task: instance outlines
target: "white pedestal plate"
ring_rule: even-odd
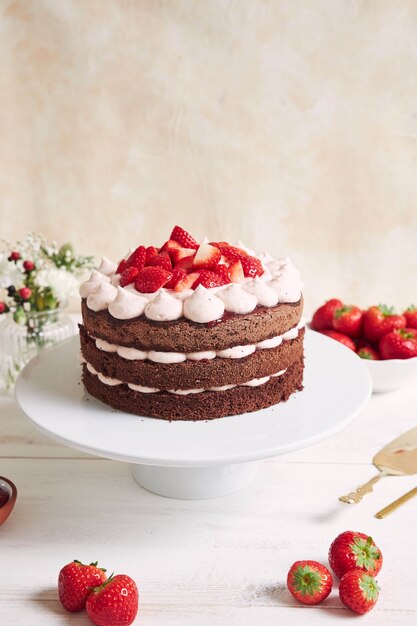
[[[287,402],[257,412],[202,422],[178,421],[171,422],[147,417],[140,417],[113,410],[85,393],[80,381],[79,338],[73,337],[45,350],[24,368],[16,383],[16,399],[28,419],[50,438],[81,451],[116,460],[132,463],[132,473],[136,481],[146,489],[163,496],[185,499],[209,498],[226,495],[246,485],[256,474],[256,461],[308,446],[334,434],[349,424],[365,406],[371,396],[371,381],[367,368],[353,352],[323,335],[307,330],[305,338],[306,369],[303,391],[292,396]]]

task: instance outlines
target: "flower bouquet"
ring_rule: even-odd
[[[8,247],[8,251],[0,253],[0,380],[7,389],[12,389],[17,376],[22,367],[45,346],[70,336],[74,331],[72,321],[62,313],[69,298],[77,295],[78,287],[86,270],[93,266],[93,257],[75,255],[71,244],[66,243],[59,248],[55,243],[49,244],[39,235],[28,235],[24,241]]]

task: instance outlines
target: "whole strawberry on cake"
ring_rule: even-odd
[[[117,264],[103,258],[101,264],[81,286],[83,324],[80,328],[83,381],[88,392],[111,407],[139,415],[171,420],[205,420],[255,411],[287,400],[292,393],[302,389],[304,324],[302,320],[303,299],[300,275],[289,258],[274,260],[267,252],[258,256],[239,242],[236,246],[225,242],[198,242],[181,227],[175,226],[169,239],[160,248],[140,245]]]

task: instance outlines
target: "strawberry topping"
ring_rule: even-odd
[[[201,284],[203,286],[207,289],[222,286],[224,283],[220,275],[208,270],[202,270],[194,286],[194,288]]]
[[[120,279],[120,287],[124,287],[134,282],[136,278],[139,273],[139,269],[136,267],[132,266],[125,269],[122,273]]]
[[[136,290],[142,293],[153,293],[165,285],[173,276],[172,272],[160,267],[154,266],[156,267],[146,267],[136,276],[135,285]]]
[[[169,255],[167,251],[162,251],[156,255],[151,258],[148,264],[148,266],[156,266],[161,267],[169,271],[173,270],[172,269],[172,263]]]
[[[170,239],[175,241],[179,243],[181,247],[197,249],[198,245],[197,241],[186,231],[179,226],[175,226],[171,234]]]
[[[221,257],[221,253],[219,249],[208,244],[203,243],[199,247],[193,261],[193,268],[198,269],[210,269],[215,267],[219,262]]]
[[[145,266],[146,254],[146,247],[141,245],[131,254],[127,260],[127,267],[135,266],[140,270]]]

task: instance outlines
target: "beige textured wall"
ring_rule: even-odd
[[[198,236],[237,240],[278,255],[290,254],[304,274],[309,309],[333,294],[364,304],[385,300],[401,305],[417,298],[417,1],[405,0],[0,0],[1,109],[0,122],[0,232],[3,237],[16,238],[33,229],[55,239],[71,239],[82,252],[119,258],[130,244],[161,242],[173,223],[181,223]]]

